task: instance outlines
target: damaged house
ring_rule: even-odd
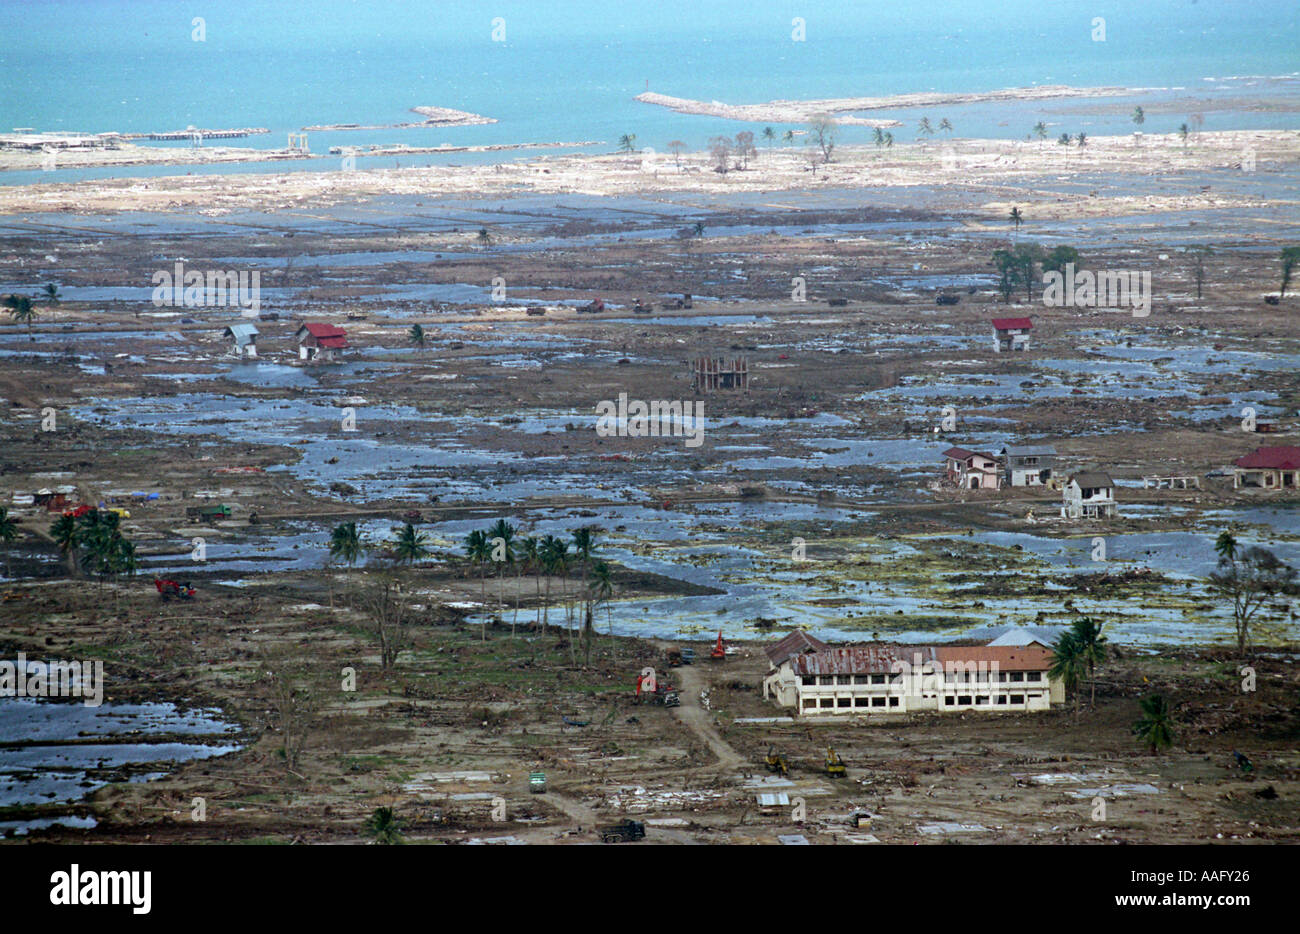
[[[1300,446],[1268,446],[1259,448],[1254,452],[1237,459],[1234,463],[1233,489],[1247,488],[1278,489],[1300,489]]]
[[[227,327],[223,333],[226,339],[232,343],[231,353],[239,357],[256,358],[257,354],[256,340],[259,332],[253,324],[239,323]]]
[[[1002,477],[999,461],[990,453],[974,452],[958,447],[953,447],[944,452],[945,464],[945,478],[962,489],[988,489],[995,490],[1000,488]]]
[[[951,712],[986,711],[1042,711],[1065,701],[1063,682],[1051,678],[1052,653],[1040,644],[988,646],[903,646],[876,644],[791,653],[763,680],[763,695],[803,716],[895,714],[917,711]]]
[[[1032,320],[1026,316],[1015,318],[996,318],[992,320],[994,331],[994,348],[995,352],[1014,351],[1028,351],[1032,326]]]
[[[1046,485],[1051,482],[1057,453],[1051,445],[1024,445],[1014,446],[1008,445],[1000,452],[1004,465],[1006,485],[1014,487]]]
[[[1072,474],[1063,489],[1062,518],[1073,519],[1113,518],[1118,516],[1118,509],[1114,494],[1115,488],[1113,480],[1106,473],[1094,471],[1086,471]]]
[[[299,328],[295,335],[299,345],[299,359],[305,361],[333,362],[338,359],[342,351],[348,347],[345,330],[329,324],[304,322]]]

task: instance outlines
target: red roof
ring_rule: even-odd
[[[347,347],[346,332],[341,328],[323,323],[312,323],[304,322],[298,331],[306,330],[311,336],[315,338],[321,347],[339,349]]]
[[[1030,318],[1026,317],[1020,317],[1016,318],[1001,318],[993,319],[992,323],[995,329],[1000,330],[1022,329],[1027,330],[1032,329],[1032,322]]]
[[[963,462],[970,461],[977,457],[982,457],[991,461],[996,461],[992,454],[981,452],[974,452],[958,447],[953,447],[942,453],[944,457]]]
[[[982,664],[1008,671],[1048,670],[1052,665],[1052,652],[1040,646],[911,646],[874,644],[870,645],[830,649],[826,651],[795,656],[790,661],[792,671],[799,675],[852,674],[887,674],[896,671],[895,665],[903,663],[916,669],[933,663],[945,668],[951,665]]]
[[[1244,456],[1235,461],[1236,466],[1246,468],[1292,470],[1300,470],[1300,447],[1294,446],[1269,446],[1258,448],[1255,452]]]
[[[795,630],[773,645],[765,646],[764,651],[767,655],[773,667],[777,667],[790,658],[803,653],[825,651],[828,647],[825,643],[802,630]]]

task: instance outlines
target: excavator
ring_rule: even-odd
[[[768,771],[780,774],[783,777],[788,777],[789,773],[789,765],[784,755],[776,752],[774,746],[770,746],[766,756],[766,766]]]
[[[846,777],[847,773],[846,767],[842,760],[835,751],[833,747],[827,747],[826,756],[825,767],[827,775],[833,778],[839,778]]]
[[[725,660],[726,654],[726,648],[723,639],[721,629],[718,634],[718,638],[716,644],[710,653],[710,659],[714,661],[721,661]]]

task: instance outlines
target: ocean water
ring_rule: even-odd
[[[1039,84],[1116,85],[1148,89],[1129,101],[1109,101],[1109,113],[1081,112],[1078,102],[951,107],[927,115],[952,120],[957,136],[1023,137],[1039,118],[1069,132],[1128,132],[1131,105],[1191,94],[1207,100],[1205,129],[1292,128],[1297,114],[1216,108],[1213,101],[1283,95],[1294,101],[1300,88],[1300,4],[1294,0],[1149,0],[1119,4],[1093,0],[930,0],[926,3],[788,0],[615,2],[587,0],[511,2],[355,2],[351,0],[209,0],[188,4],[172,0],[0,0],[0,128],[98,132],[266,126],[272,133],[229,142],[263,148],[284,147],[287,133],[315,123],[390,124],[419,118],[408,108],[428,104],[471,111],[500,121],[484,126],[312,133],[312,152],[326,152],[330,146],[405,143],[413,146],[592,141],[586,150],[609,151],[623,134],[636,134],[638,146],[663,151],[674,138],[702,150],[710,137],[762,126],[675,113],[632,100],[642,90],[729,103],[936,91],[978,91]],[[381,167],[476,159],[463,153],[366,162]],[[1149,114],[1146,132],[1172,132],[1189,114]],[[919,112],[872,113],[905,121],[895,136],[911,139]],[[233,169],[264,172],[322,166],[309,162]],[[868,128],[842,128],[842,142],[865,142]],[[1094,41],[1094,17],[1105,18],[1105,41]],[[795,17],[804,20],[805,40],[794,41]],[[6,173],[11,184],[41,173]]]

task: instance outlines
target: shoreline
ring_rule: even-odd
[[[968,139],[923,143],[900,143],[889,149],[867,146],[838,146],[833,163],[812,165],[807,147],[763,148],[745,171],[715,172],[707,152],[685,153],[679,160],[662,153],[578,154],[487,164],[424,166],[390,169],[252,174],[175,175],[0,187],[0,214],[40,212],[93,213],[193,209],[209,216],[249,210],[269,211],[311,204],[323,206],[358,197],[393,195],[464,195],[496,196],[530,193],[606,196],[780,192],[816,188],[869,188],[949,185],[1001,189],[1020,180],[1052,176],[1077,176],[1108,172],[1155,178],[1171,173],[1229,168],[1269,172],[1300,162],[1300,132],[1277,130],[1199,132],[1184,142],[1175,135],[1091,137],[1084,149],[1049,141]],[[1131,202],[1130,212],[1144,210],[1154,198],[1137,194],[1103,197],[1085,191],[1056,210],[1068,216],[1094,216]],[[1177,196],[1186,207],[1247,206],[1255,202],[1231,192],[1202,190]],[[471,147],[453,151],[507,151],[569,143]],[[1009,192],[995,191],[998,203],[1015,200]],[[325,162],[338,156],[308,156]],[[413,149],[386,155],[417,154]]]

